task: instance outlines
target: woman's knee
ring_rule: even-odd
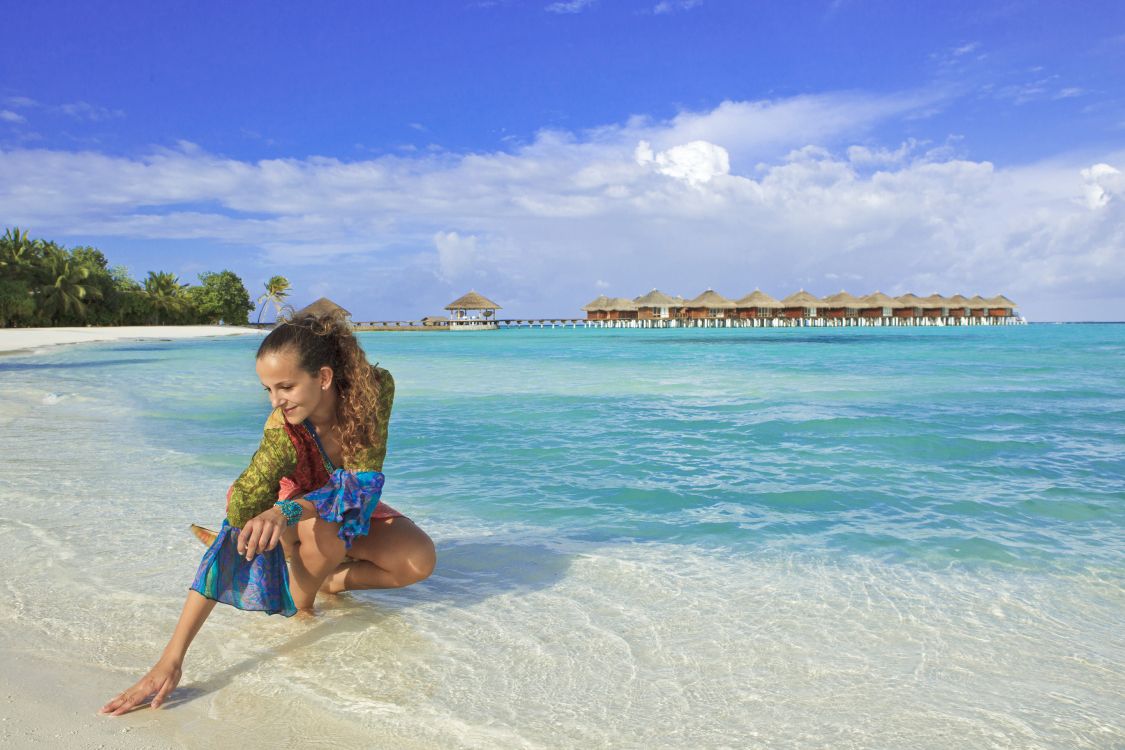
[[[432,573],[436,565],[436,550],[432,541],[428,536],[423,533],[422,538],[405,558],[403,566],[405,577],[410,579],[406,585],[427,579]]]

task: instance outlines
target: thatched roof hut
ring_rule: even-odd
[[[948,299],[936,292],[927,297],[923,298],[927,307],[933,307],[935,308],[947,306]]]
[[[601,311],[605,309],[604,305],[610,301],[606,295],[600,295],[588,304],[584,305],[579,309],[585,312]]]
[[[860,299],[842,289],[840,292],[823,298],[824,307],[837,308],[856,308],[861,307],[860,303]]]
[[[781,300],[782,307],[787,308],[820,308],[825,306],[824,302],[805,290],[802,289]]]
[[[684,303],[684,307],[689,308],[704,309],[734,309],[736,306],[735,302],[726,298],[709,288],[695,298]]]
[[[635,302],[626,298],[609,298],[601,309],[620,312],[629,311],[634,311],[638,308]]]
[[[503,309],[499,305],[479,294],[474,291],[473,290],[445,306],[445,310],[494,310]]]
[[[970,298],[968,306],[973,309],[986,309],[990,307],[988,301],[979,294]]]
[[[658,308],[677,307],[678,305],[675,299],[665,294],[654,288],[652,291],[644,295],[633,300],[637,307]]]
[[[899,307],[900,305],[898,301],[879,291],[877,291],[860,299],[861,306],[865,308],[873,308],[877,307],[890,308]]]
[[[999,295],[988,300],[987,301],[990,308],[1001,308],[1014,309],[1017,307],[1015,303],[1003,295]]]
[[[911,293],[907,293],[896,298],[900,305],[906,307],[914,307],[919,308],[928,306],[929,302],[925,299]]]
[[[350,317],[351,313],[332,301],[325,297],[321,297],[316,301],[297,311],[293,315],[294,318],[301,317],[305,315],[312,315],[318,317],[334,313],[338,311],[342,312],[345,317]]]
[[[755,289],[754,291],[735,301],[736,308],[769,308],[774,309],[782,307],[782,302],[763,292],[759,289]]]

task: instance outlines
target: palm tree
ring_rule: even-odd
[[[7,229],[0,239],[0,267],[10,272],[18,272],[29,265],[32,261],[31,254],[33,249],[42,247],[42,240],[29,240],[26,229],[22,231],[17,227]]]
[[[53,321],[72,315],[80,319],[84,318],[86,313],[85,299],[100,297],[100,290],[84,283],[91,273],[88,268],[75,262],[64,252],[52,248],[45,257],[47,278],[54,280],[42,285],[39,290],[38,303],[40,312],[47,318]]]
[[[290,282],[284,277],[278,275],[270,278],[268,282],[264,285],[266,292],[257,299],[257,303],[259,306],[259,313],[257,321],[259,324],[265,307],[264,303],[271,302],[275,307],[277,315],[280,315],[284,300],[286,299],[291,288]]]
[[[181,285],[177,277],[169,272],[150,272],[144,283],[145,294],[150,305],[156,314],[156,324],[160,325],[161,313],[175,313],[184,309],[185,301],[182,290],[188,285]]]

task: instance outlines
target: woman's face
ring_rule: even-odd
[[[324,367],[315,376],[300,367],[297,355],[291,348],[264,354],[256,360],[256,370],[262,384],[269,395],[271,404],[275,408],[282,408],[287,421],[294,424],[302,422],[315,412],[327,394],[332,382],[332,368]]]

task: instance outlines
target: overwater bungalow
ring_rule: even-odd
[[[894,313],[894,309],[899,306],[898,301],[891,297],[879,291],[873,293],[861,298],[859,303],[861,306],[857,312],[858,316],[864,318],[877,318],[892,317]]]
[[[695,298],[684,303],[683,312],[683,317],[690,319],[722,319],[737,308],[735,302],[721,295],[709,288]]]
[[[608,318],[608,312],[605,306],[611,301],[606,295],[600,295],[589,303],[579,308],[587,314],[587,320],[602,320]]]
[[[1002,295],[989,299],[977,296],[972,299],[959,295],[947,298],[937,294],[922,298],[910,292],[895,298],[878,291],[859,298],[843,290],[821,299],[802,289],[780,301],[758,289],[734,302],[711,289],[688,301],[654,290],[634,299],[599,297],[581,308],[587,313],[587,324],[595,326],[655,328],[682,327],[765,327],[918,326],[1006,325],[1026,322],[1015,313],[1016,304]]]
[[[795,319],[816,317],[819,309],[824,306],[825,302],[802,289],[781,300],[780,317]]]
[[[917,318],[922,317],[922,312],[926,305],[926,300],[912,293],[908,293],[895,298],[898,304],[893,311],[895,317],[902,318]]]
[[[924,305],[922,311],[922,317],[928,318],[939,319],[943,318],[947,316],[947,305],[946,298],[936,292],[923,299]]]
[[[450,311],[449,330],[493,330],[498,327],[494,318],[496,310],[503,309],[498,305],[473,290],[447,305],[444,309]]]
[[[827,296],[822,299],[823,306],[818,311],[819,316],[827,318],[838,318],[855,317],[858,310],[861,306],[860,299],[843,290],[835,294]]]
[[[1005,318],[1013,316],[1015,308],[1016,307],[1014,302],[1002,295],[999,295],[986,301],[989,303],[988,316],[996,318]]]
[[[969,307],[970,317],[979,318],[987,317],[989,305],[987,300],[978,294],[969,299]]]
[[[735,301],[734,317],[746,320],[764,321],[776,317],[777,312],[782,306],[781,302],[775,298],[763,292],[759,288],[754,291]]]
[[[619,298],[611,298],[604,306],[607,320],[636,320],[638,317],[638,311],[635,303],[631,299],[617,297]]]
[[[669,296],[654,288],[651,292],[633,300],[638,314],[637,318],[641,320],[664,319],[679,317],[683,304],[682,298],[678,301],[674,298]]]

